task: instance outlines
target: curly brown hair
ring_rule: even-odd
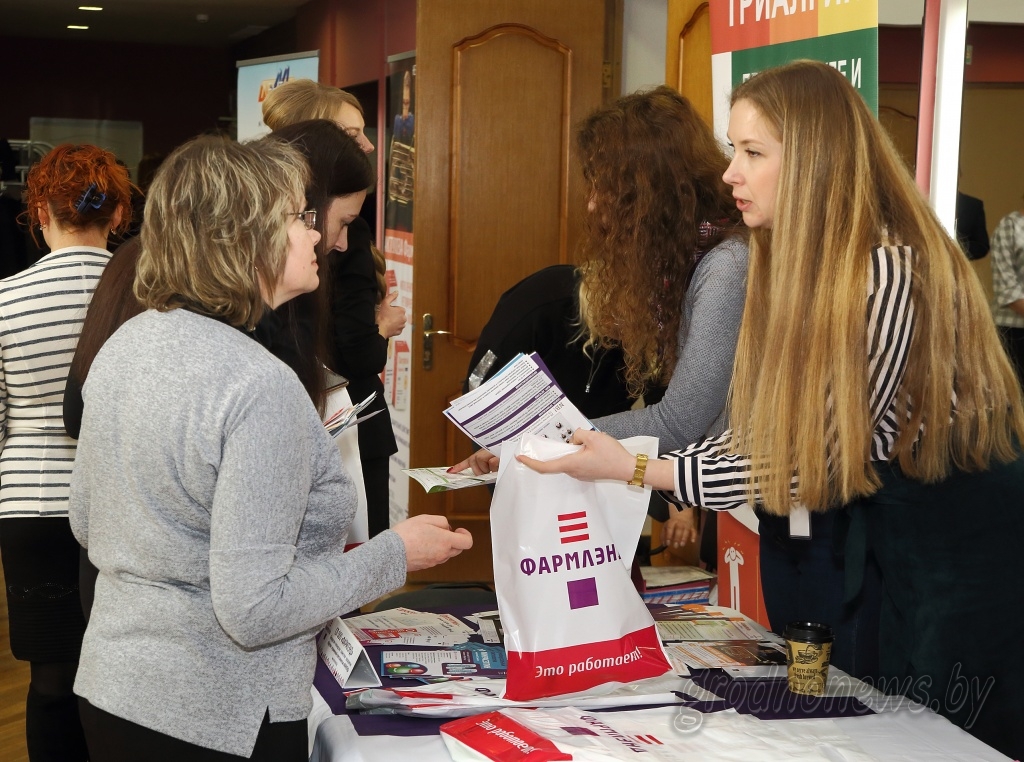
[[[620,344],[625,356],[625,377],[630,392],[639,395],[650,384],[667,384],[675,365],[683,299],[700,256],[728,236],[739,234],[740,215],[722,176],[729,162],[713,133],[687,99],[665,86],[624,96],[588,115],[577,132],[577,142],[585,179],[590,188],[590,206],[583,225],[586,263],[581,288],[588,304],[580,319],[587,344],[608,348]]]

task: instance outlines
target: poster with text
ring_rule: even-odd
[[[389,289],[399,293],[397,304],[404,307],[410,319],[402,333],[391,340],[388,359],[383,378],[386,397],[391,408],[392,421],[399,451],[390,457],[390,519],[393,524],[408,517],[409,479],[403,472],[409,465],[412,324],[413,320],[412,288],[413,274],[413,221],[415,142],[414,120],[416,67],[414,53],[389,57],[387,112],[382,145],[386,151],[386,173],[380,184],[384,197],[384,251]]]
[[[715,132],[724,142],[728,126],[729,96],[733,88],[759,71],[797,59],[811,59],[825,62],[844,74],[859,91],[872,111],[877,114],[878,90],[878,0],[710,0],[710,11]]]
[[[268,93],[277,86],[293,79],[310,79],[318,82],[319,66],[318,50],[257,59],[244,60],[236,62],[238,73],[237,108],[237,140],[241,142],[261,136],[271,132],[262,121],[262,104]]]

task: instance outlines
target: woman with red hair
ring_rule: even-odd
[[[31,762],[87,760],[87,754],[72,688],[85,626],[79,598],[79,550],[68,523],[68,486],[76,449],[74,441],[67,437],[62,420],[62,404],[67,372],[94,288],[110,257],[105,245],[110,232],[125,232],[131,221],[131,184],[127,170],[111,153],[93,146],[64,144],[54,149],[32,168],[27,179],[27,220],[37,241],[40,233],[51,251],[31,267],[0,281],[0,552],[7,587],[11,649],[16,659],[30,662],[31,675],[26,707],[27,748]]]

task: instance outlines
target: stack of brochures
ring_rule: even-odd
[[[501,443],[519,438],[526,433],[568,442],[577,428],[594,429],[593,425],[567,398],[537,353],[527,355],[519,354],[485,383],[453,401],[444,413],[456,426],[481,447],[495,452]]]
[[[785,676],[785,648],[781,639],[738,611],[724,607],[689,604],[676,605],[651,605],[650,609],[666,652],[679,675],[689,674],[688,668],[720,668],[734,678],[764,678]]]
[[[665,566],[661,567],[639,567],[644,583],[642,598],[647,603],[686,603],[705,604],[709,603],[710,590],[715,575],[698,567],[690,566]]]
[[[453,615],[422,612],[401,607],[333,621],[318,637],[318,649],[322,660],[344,689],[354,689],[381,685],[381,678],[428,684],[452,681],[503,681],[507,673],[507,658],[498,611],[488,611],[465,617],[465,621]],[[369,654],[365,647],[375,647]]]
[[[519,354],[485,383],[456,399],[444,412],[445,416],[480,447],[496,453],[504,441],[517,439],[526,433],[568,442],[577,428],[594,429],[593,425],[565,396],[539,355],[533,353],[529,355]],[[447,467],[410,468],[403,472],[418,481],[428,493],[439,492],[494,483],[498,474],[473,475],[468,469],[461,473],[449,473]]]
[[[667,644],[665,648],[674,666],[681,666],[700,668],[721,668],[732,677],[745,678],[764,678],[786,676],[786,652],[783,644],[773,640],[735,640],[733,641],[717,641],[683,642]]]
[[[376,412],[360,418],[359,414],[371,403],[376,396],[377,392],[372,392],[369,396],[359,403],[351,405],[345,405],[328,416],[324,422],[324,426],[332,436],[336,437],[351,426],[376,414]]]

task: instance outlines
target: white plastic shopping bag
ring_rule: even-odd
[[[671,670],[652,618],[630,580],[630,569],[649,501],[650,490],[617,481],[583,481],[561,474],[540,474],[519,463],[514,456],[521,453],[538,460],[550,460],[576,451],[578,446],[529,435],[503,445],[497,482],[491,506],[491,528],[495,583],[508,658],[505,698],[521,701],[584,691],[603,685],[613,686],[660,675]],[[657,456],[657,438],[637,437],[622,442],[630,452]]]
[[[562,751],[550,740],[539,735],[501,712],[496,711],[448,722],[441,726],[439,731],[453,762],[572,762],[573,755]]]

